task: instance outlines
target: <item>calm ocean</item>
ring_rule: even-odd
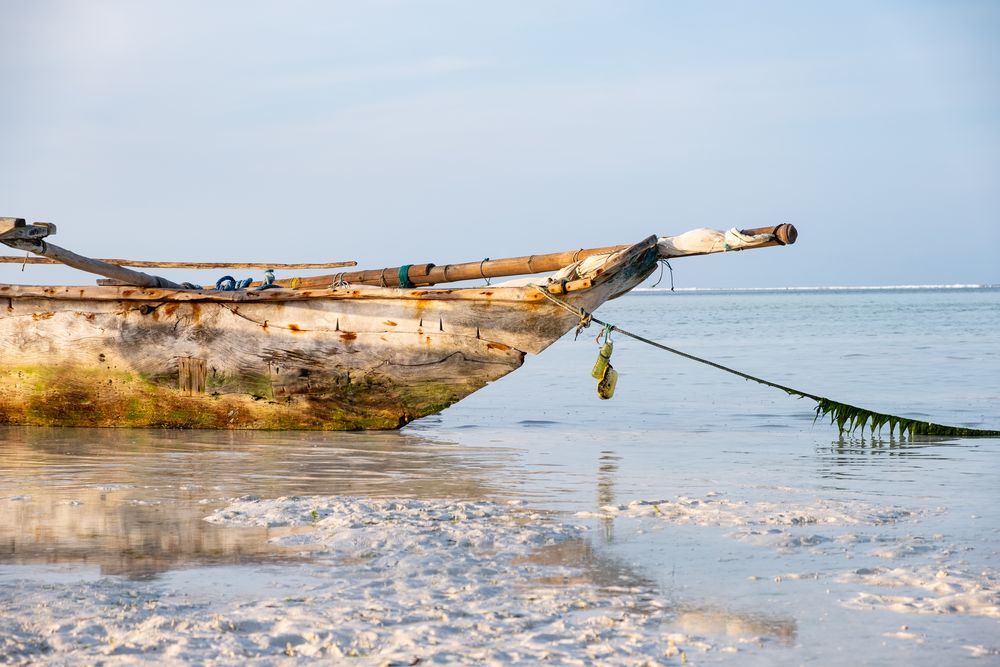
[[[358,655],[368,665],[406,654],[425,662],[592,662],[606,664],[921,664],[1000,664],[1000,439],[871,437],[870,433],[841,437],[830,423],[813,421],[813,404],[616,335],[612,364],[621,373],[614,399],[600,401],[590,374],[598,349],[595,327],[569,335],[510,375],[445,411],[394,433],[233,433],[0,428],[0,648],[9,661],[69,663],[106,657],[124,663],[158,659],[236,664],[257,652],[277,665],[287,655]],[[954,425],[1000,429],[1000,289],[986,287],[721,291],[638,291],[603,306],[597,315],[629,331],[768,380],[878,411]],[[360,524],[314,538],[309,521],[236,522],[233,498],[251,494],[251,507],[290,495],[440,503],[483,502],[491,507],[465,537],[437,543],[425,526],[350,554],[336,535],[390,521],[375,503]],[[511,520],[547,525],[543,548],[504,560]],[[391,607],[434,608],[441,617],[392,616]],[[291,516],[293,500],[266,506],[270,516]],[[321,526],[327,500],[311,500],[314,526]],[[493,566],[466,553],[489,543]],[[313,619],[308,631],[286,619]],[[229,507],[214,524],[203,519]],[[211,625],[232,617],[228,631]],[[420,505],[421,517],[440,508]]]

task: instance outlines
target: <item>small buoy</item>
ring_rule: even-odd
[[[601,346],[598,358],[592,370],[592,377],[598,380],[603,380],[606,372],[609,367],[610,358],[613,350],[613,342],[609,340]]]
[[[604,376],[598,384],[597,391],[599,398],[605,400],[612,398],[615,390],[618,378],[618,372],[608,363],[604,375]]]

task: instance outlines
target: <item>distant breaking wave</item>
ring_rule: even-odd
[[[941,285],[894,285],[872,286],[824,286],[766,287],[732,287],[728,288],[700,287],[684,287],[673,289],[662,287],[642,287],[633,289],[632,292],[696,292],[700,293],[713,292],[809,292],[832,291],[887,291],[910,290],[967,290],[1000,289],[1000,285],[994,284],[943,284]]]

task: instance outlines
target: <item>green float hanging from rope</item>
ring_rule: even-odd
[[[599,351],[598,358],[592,371],[592,377],[598,380],[597,391],[598,397],[605,401],[613,397],[619,373],[610,365],[610,359],[613,349],[613,343],[610,338],[612,326],[606,325],[597,339],[599,343],[603,335],[604,342]]]
[[[577,333],[592,322],[602,325],[606,344],[610,342],[608,334],[613,331],[657,348],[718,369],[757,383],[779,389],[791,395],[816,401],[816,419],[829,416],[831,424],[836,424],[841,435],[869,427],[873,436],[888,425],[891,436],[897,429],[900,435],[919,435],[965,437],[1000,437],[1000,431],[949,426],[876,412],[768,381],[664,345],[625,330],[597,318],[583,309],[574,307],[550,294],[545,289],[537,288],[545,297],[581,318]]]

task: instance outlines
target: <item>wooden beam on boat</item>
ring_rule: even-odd
[[[0,242],[37,239],[44,238],[56,232],[56,225],[44,222],[36,222],[29,225],[22,218],[11,218],[0,218]]]
[[[444,265],[440,266],[432,263],[410,265],[406,273],[412,286],[427,286],[443,283],[550,272],[558,270],[569,264],[593,255],[610,253],[630,246],[626,245],[535,255]],[[399,287],[402,267],[390,267],[381,269],[347,272],[339,274],[301,278],[300,287],[313,287],[328,286],[332,283],[362,284]],[[277,284],[290,285],[291,280],[278,280]]]
[[[161,268],[194,269],[198,270],[207,269],[237,268],[242,269],[265,269],[269,268],[277,270],[321,269],[349,267],[356,266],[357,261],[346,261],[319,263],[280,263],[258,262],[191,262],[149,261],[109,258],[95,259],[97,261],[118,266],[142,268]],[[62,264],[59,261],[45,257],[24,257],[0,255],[0,264]]]
[[[147,274],[82,256],[43,240],[48,236],[55,233],[55,225],[48,223],[34,223],[27,226],[22,219],[15,219],[9,224],[10,218],[4,218],[0,230],[0,242],[13,248],[30,252],[52,259],[58,262],[77,269],[125,282],[129,284],[144,287],[157,287],[183,289],[183,286],[161,277]]]
[[[548,291],[553,294],[562,294],[574,291],[591,288],[594,282],[589,278],[571,281],[567,281],[563,283],[557,283],[555,282],[547,286]]]
[[[25,227],[26,223],[24,219],[11,217],[0,217],[0,237],[11,231],[18,228]]]
[[[570,264],[594,255],[608,254],[632,247],[630,244],[508,258],[439,266],[431,263],[409,265],[405,273],[412,286],[426,286],[454,282],[543,273],[557,271]],[[402,266],[301,278],[297,284],[304,288],[326,287],[338,283],[361,284],[394,287],[401,287]],[[742,234],[749,236],[771,234],[774,238],[753,247],[764,247],[794,244],[798,233],[792,224],[783,224],[777,226],[740,230]],[[275,281],[282,286],[291,286],[291,279]]]

